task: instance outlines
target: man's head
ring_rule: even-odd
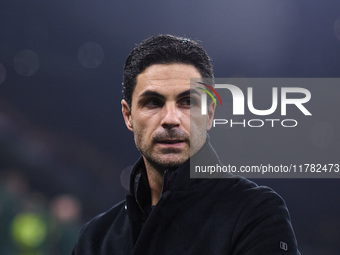
[[[213,71],[210,59],[203,47],[194,41],[186,38],[169,35],[158,35],[149,38],[137,45],[130,53],[125,63],[123,78],[123,95],[126,102],[131,106],[132,96],[136,83],[137,76],[141,73],[148,67],[154,64],[160,64],[181,63],[195,66],[202,78],[213,78]]]
[[[201,90],[190,88],[190,78],[212,78],[212,69],[209,58],[201,46],[187,39],[161,35],[145,40],[132,51],[127,60],[124,75],[124,98],[122,102],[122,110],[126,125],[134,134],[136,146],[143,156],[145,163],[151,165],[159,171],[170,168],[175,168],[184,162],[201,148],[206,139],[206,131],[211,128],[215,105],[210,102],[208,115],[201,115]]]

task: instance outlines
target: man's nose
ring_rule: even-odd
[[[163,109],[163,114],[161,123],[162,127],[166,129],[170,129],[172,128],[180,125],[180,114],[179,110],[176,105],[177,104],[171,103],[167,103],[169,104],[165,104]]]

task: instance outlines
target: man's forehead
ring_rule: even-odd
[[[189,76],[187,77],[173,77],[175,76],[170,77],[170,76],[166,77],[161,75],[159,76],[155,75],[151,76],[146,76],[148,75],[141,74],[141,75],[137,77],[136,86],[136,87],[140,87],[142,89],[164,89],[162,88],[171,89],[177,89],[186,88],[190,87],[191,79],[196,77]]]
[[[169,64],[154,64],[150,66],[147,67],[144,71],[140,73],[137,77],[142,76],[149,78],[159,79],[170,78],[188,79],[193,78],[200,78],[201,76],[200,72],[197,69],[194,65],[182,63],[171,63]]]
[[[159,93],[172,94],[178,94],[190,89],[190,82],[192,78],[199,78],[200,74],[194,66],[185,64],[171,64],[167,65],[163,64],[157,64],[149,67],[143,72],[137,76],[135,91],[138,94],[142,94],[146,91],[154,91]]]
[[[174,81],[175,80],[171,81],[168,80],[164,82],[164,81],[158,81],[152,80],[154,81],[149,81],[146,83],[137,83],[136,88],[136,89],[139,93],[143,93],[145,91],[153,91],[161,93],[180,93],[183,91],[189,90],[190,88],[190,81],[186,82]]]

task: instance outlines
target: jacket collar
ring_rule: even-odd
[[[209,137],[208,135],[205,143],[199,151],[184,163],[175,170],[170,171],[165,171],[164,176],[163,193],[168,191],[172,191],[185,190],[192,189],[210,180],[208,179],[194,179],[190,178],[190,165],[212,165],[221,164],[219,159],[215,151],[211,145]],[[141,156],[134,166],[131,174],[130,183],[130,194],[134,196],[137,202],[142,209],[146,212],[148,212],[150,207],[151,201],[151,194],[150,190],[145,166],[144,161]]]

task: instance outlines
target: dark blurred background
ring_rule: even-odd
[[[185,36],[201,41],[212,58],[216,77],[340,77],[340,2],[336,0],[258,0],[166,1],[146,0],[142,1],[86,0],[35,1],[1,0],[0,5],[0,254],[69,254],[81,225],[97,214],[106,210],[126,196],[131,166],[138,157],[131,133],[125,128],[120,108],[122,73],[123,65],[126,57],[135,44],[152,35],[163,33]],[[257,182],[272,187],[287,201],[301,252],[312,255],[328,255],[339,254],[340,220],[339,179],[266,179]],[[332,141],[318,149],[324,154],[331,148],[331,153],[339,155],[339,146],[327,147]],[[338,140],[339,130],[334,128],[332,135]]]

